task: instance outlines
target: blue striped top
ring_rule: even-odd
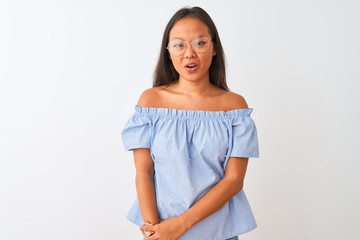
[[[122,138],[125,150],[131,151],[136,148],[149,148],[154,165],[154,182],[159,218],[164,219],[180,215],[186,211],[224,177],[224,171],[229,157],[239,157],[252,158],[259,157],[259,151],[257,129],[253,120],[250,116],[253,109],[237,109],[225,112],[221,111],[183,110],[165,108],[139,107],[135,105],[135,111],[127,121],[122,131]],[[183,235],[179,240],[223,240],[253,230],[257,225],[250,206],[243,189],[220,209],[210,216],[196,224]],[[130,221],[140,226],[143,222],[137,198],[136,198],[127,216]]]

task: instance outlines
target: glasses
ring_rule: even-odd
[[[194,37],[191,42],[191,46],[193,50],[197,53],[202,53],[206,52],[209,48],[212,41],[211,41],[204,35],[201,35]],[[177,56],[181,56],[186,51],[187,43],[190,41],[183,41],[182,39],[176,38],[170,41],[167,47],[167,48],[171,54],[172,55]]]

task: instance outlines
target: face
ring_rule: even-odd
[[[209,32],[207,25],[197,18],[191,17],[184,17],[177,21],[172,28],[169,35],[169,41],[177,38],[189,42],[185,42],[186,48],[184,53],[180,56],[175,56],[170,51],[170,57],[174,66],[176,70],[179,74],[179,80],[194,81],[209,81],[209,68],[211,64],[213,56],[217,55],[216,54],[213,43],[210,43],[210,45],[206,52],[200,53],[195,52],[191,46],[191,42],[193,38],[200,35],[204,35],[211,41],[213,40]],[[190,63],[193,66],[189,66]]]

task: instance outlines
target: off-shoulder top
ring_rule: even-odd
[[[230,157],[254,158],[259,156],[259,150],[257,129],[253,120],[250,116],[253,108],[231,110],[226,112],[222,111],[183,110],[165,108],[139,107],[135,105],[135,111],[127,121],[122,131],[122,138],[125,150],[131,151],[136,148],[149,148],[154,165],[154,184],[159,217],[163,219],[181,215],[193,205],[223,178],[226,165]],[[216,212],[195,225],[184,234],[179,240],[222,240],[248,232],[258,227],[245,193],[243,189]],[[127,216],[128,220],[140,226],[143,222],[137,198],[136,198]]]

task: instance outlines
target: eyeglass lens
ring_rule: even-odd
[[[209,40],[206,36],[201,35],[196,37],[192,40],[191,45],[193,49],[196,53],[203,53],[207,51],[210,45],[210,41]],[[187,41],[184,41],[180,39],[176,38],[169,42],[168,48],[171,54],[177,56],[178,56],[182,55],[185,51],[187,44],[186,46]]]

